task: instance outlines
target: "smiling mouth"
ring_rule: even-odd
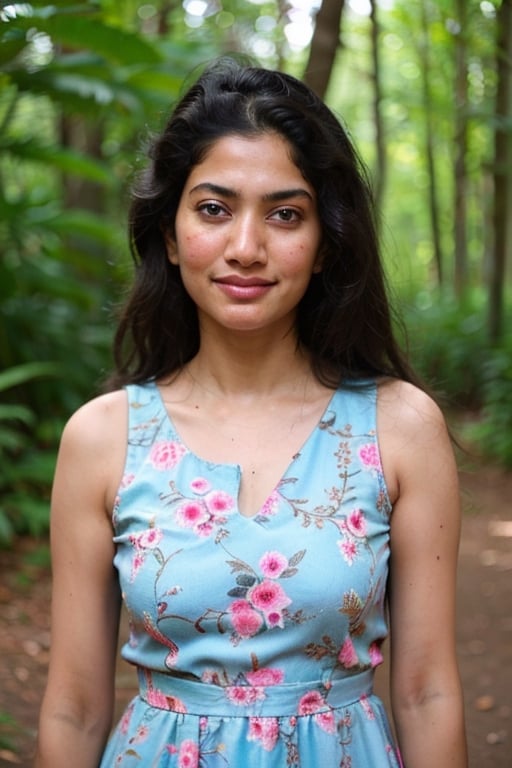
[[[245,278],[237,275],[228,275],[230,276],[221,277],[213,281],[224,294],[231,299],[244,301],[257,299],[265,295],[276,283],[262,278],[254,277]]]
[[[221,285],[231,286],[243,288],[262,287],[268,287],[274,284],[272,281],[256,277],[245,278],[237,275],[230,275],[228,276],[214,279],[215,282]]]

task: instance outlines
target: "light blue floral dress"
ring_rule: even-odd
[[[387,633],[384,604],[388,566],[390,505],[382,473],[376,435],[376,385],[336,390],[322,418],[256,516],[247,519],[236,509],[241,470],[237,465],[209,463],[190,451],[177,433],[154,383],[127,387],[129,406],[129,438],[125,472],[114,512],[117,569],[131,624],[131,635],[123,649],[123,657],[137,666],[141,693],[129,705],[108,744],[100,768],[380,768],[398,768],[400,762],[381,701],[372,692],[373,669],[382,661],[380,647]]]

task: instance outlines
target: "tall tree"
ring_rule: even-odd
[[[443,258],[441,242],[441,230],[438,207],[438,198],[435,156],[434,119],[430,80],[431,62],[429,28],[429,12],[430,4],[426,2],[420,2],[421,28],[419,47],[419,52],[423,106],[425,118],[425,152],[429,182],[429,207],[432,239],[437,276],[439,284],[443,284]]]
[[[468,19],[468,9],[467,0],[456,0],[455,55],[455,90],[454,149],[455,153],[454,172],[454,285],[456,294],[460,297],[466,288],[468,277],[467,231],[467,215],[468,185],[467,162],[468,140],[468,51],[467,39]]]
[[[341,20],[344,7],[344,0],[323,0],[316,17],[315,28],[309,51],[309,56],[303,76],[304,82],[316,92],[320,97],[324,98],[340,43],[340,34]]]
[[[494,139],[494,201],[493,205],[494,243],[490,271],[489,296],[489,334],[493,342],[498,341],[503,332],[504,298],[504,287],[509,228],[508,219],[512,213],[510,128],[512,116],[511,92],[512,82],[512,0],[502,0],[497,16],[496,67],[497,75],[496,108],[496,117]]]
[[[377,0],[370,0],[371,42],[371,48],[374,90],[373,99],[373,113],[375,133],[376,157],[376,164],[373,185],[377,210],[381,210],[381,206],[386,177],[386,155],[384,121],[381,108],[383,97],[380,52],[380,27],[377,12]]]

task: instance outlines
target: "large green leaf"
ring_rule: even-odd
[[[125,112],[138,112],[142,107],[139,96],[134,90],[117,83],[109,76],[109,72],[105,70],[104,77],[90,77],[88,73],[70,72],[48,66],[38,71],[30,72],[24,69],[11,70],[9,74],[11,79],[21,91],[36,95],[45,95],[54,102],[61,105],[67,112],[97,116],[99,109],[110,110],[115,107]]]
[[[53,363],[47,362],[32,362],[16,366],[4,371],[0,372],[0,391],[6,390],[35,378],[45,376],[52,376],[58,374],[58,366]]]
[[[115,244],[116,240],[116,234],[113,230],[111,221],[106,216],[104,219],[97,214],[81,209],[69,209],[59,213],[55,218],[46,221],[47,228],[61,235],[76,236],[81,236],[101,243],[106,246]]]
[[[34,422],[34,414],[27,408],[25,406],[13,404],[5,404],[7,405],[0,404],[0,421],[13,420],[23,421],[26,424],[30,424]]]
[[[0,66],[1,66],[15,59],[28,44],[26,37],[21,30],[12,30],[10,36],[5,35],[0,38]]]
[[[88,49],[100,54],[108,61],[119,64],[127,64],[135,62],[158,63],[161,59],[161,55],[156,47],[137,34],[118,28],[104,24],[100,19],[91,19],[84,16],[65,15],[57,12],[53,15],[45,18],[41,16],[18,17],[6,23],[6,33],[10,29],[21,29],[27,32],[36,29],[47,34],[53,42],[70,48],[79,50]]]
[[[13,155],[24,160],[37,161],[56,168],[67,173],[72,174],[91,181],[108,184],[112,179],[111,169],[105,164],[96,159],[73,150],[54,145],[44,145],[34,139],[20,140],[14,140],[0,142],[0,152],[9,152]]]

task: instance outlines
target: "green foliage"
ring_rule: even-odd
[[[412,361],[424,379],[455,408],[476,408],[481,406],[483,397],[484,369],[489,353],[485,320],[485,306],[482,296],[472,296],[459,303],[453,295],[442,295],[438,292],[421,292],[415,299],[414,304],[407,309],[408,342]]]
[[[492,350],[486,363],[484,371],[484,383],[483,387],[484,401],[481,420],[470,428],[469,435],[480,447],[485,454],[497,460],[512,470],[512,333],[509,332],[500,348]]]
[[[512,317],[508,318],[508,331],[498,346],[490,346],[486,331],[486,306],[482,293],[475,292],[460,303],[451,296],[419,294],[415,304],[406,311],[411,357],[418,371],[440,396],[449,408],[456,410],[469,410],[474,416],[465,432],[481,453],[512,469]]]
[[[0,749],[11,751],[15,746],[15,740],[22,730],[22,726],[15,720],[9,712],[0,709]]]
[[[18,400],[19,394],[14,401],[9,403],[0,403],[0,459],[1,463],[0,484],[0,545],[8,543],[15,533],[29,533],[33,535],[40,535],[47,529],[48,505],[48,489],[52,478],[54,466],[54,456],[52,450],[45,449],[42,441],[37,447],[33,442],[38,433],[37,419],[33,411]],[[12,389],[18,392],[20,385],[42,377],[53,376],[58,372],[55,365],[46,363],[28,363],[5,370],[0,373],[0,394]]]
[[[16,533],[39,534],[47,529],[49,492],[60,430],[71,412],[97,392],[110,365],[112,301],[121,295],[128,269],[128,251],[125,232],[125,193],[145,126],[158,124],[177,94],[184,76],[204,58],[204,49],[140,34],[135,25],[123,27],[112,8],[106,19],[100,3],[75,3],[64,0],[52,4],[39,1],[29,4],[10,4],[0,11],[0,290],[2,320],[0,332],[0,449],[2,461],[0,467],[0,543],[8,543]],[[51,361],[54,376],[41,380],[41,374],[50,372],[43,361]]]

